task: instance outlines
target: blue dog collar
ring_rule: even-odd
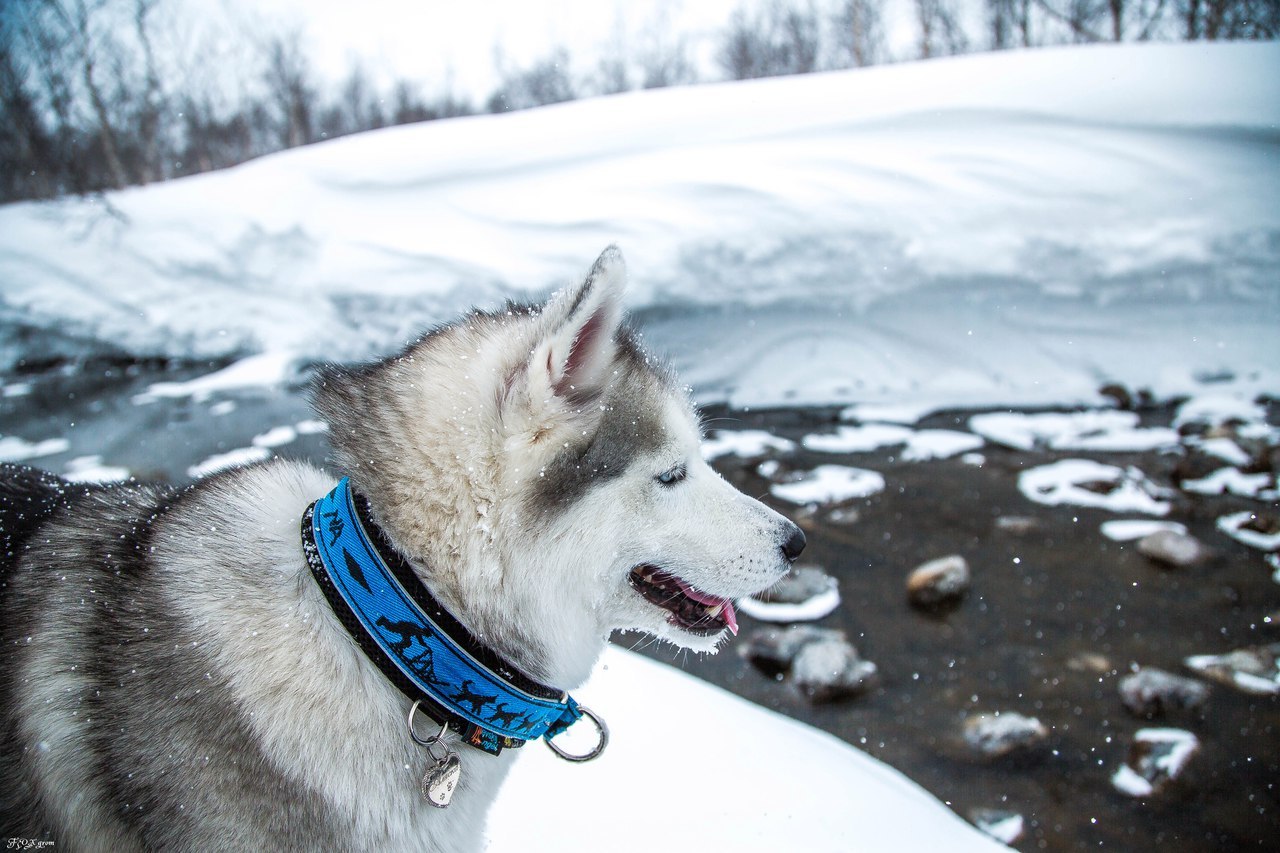
[[[402,556],[391,545],[369,515],[367,500],[352,491],[345,476],[331,492],[309,506],[302,519],[302,540],[308,564],[336,615],[366,654],[397,687],[438,721],[460,733],[466,742],[493,755],[541,737],[552,738],[577,721],[584,713],[568,693],[540,684],[516,670],[480,642],[435,600]]]

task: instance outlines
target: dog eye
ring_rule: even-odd
[[[687,475],[687,468],[685,464],[681,463],[658,475],[655,479],[661,484],[665,486],[672,486],[684,480]]]

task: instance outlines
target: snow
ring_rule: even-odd
[[[1124,411],[1083,411],[1067,413],[1044,413],[1030,414],[1014,412],[987,413],[970,417],[969,424],[971,429],[994,443],[1021,450],[1031,450],[1041,446],[1054,450],[1083,451],[1144,451],[1175,447],[1180,441],[1176,430],[1165,428],[1142,428],[1138,426],[1139,418],[1136,413]]]
[[[703,457],[708,461],[727,455],[732,455],[749,459],[764,456],[772,452],[786,453],[795,449],[794,442],[780,438],[765,430],[742,430],[740,431],[718,431],[711,437],[703,440],[701,447]]]
[[[801,505],[813,503],[836,503],[851,499],[868,497],[884,490],[885,482],[882,475],[874,471],[839,465],[821,465],[809,471],[800,481],[771,485],[770,490],[774,496],[791,503]]]
[[[1275,500],[1280,494],[1277,490],[1278,484],[1276,475],[1265,473],[1245,474],[1235,468],[1222,468],[1200,479],[1182,481],[1181,487],[1184,491],[1206,495],[1214,495],[1229,494],[1266,500]]]
[[[52,438],[34,441],[28,441],[16,436],[0,436],[0,462],[20,462],[41,457],[62,453],[69,449],[70,445],[69,441],[63,438]]]
[[[1217,529],[1234,539],[1248,546],[1265,551],[1273,551],[1280,550],[1280,532],[1270,534],[1247,528],[1246,525],[1258,519],[1256,514],[1247,510],[1220,517],[1216,523]]]
[[[220,454],[216,454],[189,468],[186,474],[193,479],[206,476],[228,468],[250,464],[265,460],[270,456],[270,451],[264,447],[254,446],[243,448],[239,448]]]
[[[1171,509],[1171,504],[1154,496],[1159,490],[1151,484],[1141,472],[1132,467],[1125,469],[1085,459],[1065,459],[1051,464],[1027,470],[1019,475],[1018,486],[1023,495],[1034,502],[1051,506],[1068,505],[1098,508],[1118,513],[1137,512],[1161,516],[1168,514]],[[1092,484],[1106,484],[1112,489],[1104,493],[1085,487]]]
[[[926,792],[885,765],[832,736],[762,708],[669,667],[610,646],[589,682],[574,695],[606,720],[611,732],[609,747],[599,759],[579,766],[560,761],[535,743],[525,747],[491,811],[488,829],[489,853],[528,850],[530,839],[554,839],[558,851],[598,851],[604,838],[610,851],[644,853],[673,849],[730,849],[744,853],[783,850],[893,852],[909,849],[938,849],[956,853],[1005,849],[964,822]],[[708,754],[707,730],[699,725],[654,725],[655,702],[679,712],[681,718],[714,721],[714,777],[682,771],[691,756]],[[658,819],[637,819],[638,797],[661,809]],[[548,808],[548,791],[553,791],[556,808]]]
[[[112,483],[126,481],[130,476],[130,471],[124,467],[103,465],[101,455],[88,455],[70,459],[66,464],[65,471],[61,476],[70,482],[85,483]]]
[[[267,448],[272,448],[288,444],[296,440],[298,436],[298,430],[290,426],[279,426],[271,429],[266,432],[256,436],[250,441],[254,447]]]
[[[184,382],[163,382],[152,384],[147,391],[135,397],[135,403],[145,403],[161,398],[189,397],[198,402],[202,401],[219,392],[236,391],[247,388],[279,385],[292,376],[292,356],[283,352],[271,352],[244,359],[216,372]]]
[[[1261,393],[1280,394],[1280,305],[1273,297],[1280,225],[1280,158],[1273,129],[1280,120],[1280,44],[1104,45],[1006,52],[797,77],[623,94],[530,111],[386,129],[262,158],[221,172],[88,198],[0,207],[1,326],[19,322],[48,334],[0,334],[0,369],[27,357],[89,349],[181,358],[253,358],[201,383],[157,384],[147,394],[209,395],[234,385],[287,381],[306,363],[386,354],[425,328],[477,304],[494,308],[507,298],[536,298],[583,272],[604,245],[618,241],[630,259],[630,295],[650,345],[668,354],[701,403],[893,405],[902,421],[945,407],[1097,406],[1103,381],[1151,391],[1159,399],[1211,393],[1250,403]]]
[[[921,461],[946,458],[983,447],[983,438],[972,434],[940,429],[914,430],[900,425],[871,423],[858,426],[841,426],[832,434],[814,434],[804,437],[801,443],[808,450],[831,453],[851,453],[870,452],[881,448],[900,445],[905,446],[900,457],[906,461]]]
[[[1134,736],[1135,742],[1155,745],[1160,754],[1153,758],[1151,770],[1160,780],[1176,778],[1199,747],[1199,740],[1193,733],[1184,730],[1169,728],[1145,728],[1137,731]],[[1119,791],[1133,797],[1145,797],[1155,792],[1155,784],[1136,771],[1127,763],[1121,766],[1112,777],[1112,784]]]
[[[753,598],[745,597],[737,601],[736,606],[739,611],[758,621],[784,623],[815,621],[823,618],[831,613],[839,606],[841,599],[837,588],[833,587],[798,603],[778,602],[766,602]]]

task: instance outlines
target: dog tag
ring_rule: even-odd
[[[421,784],[421,793],[427,801],[438,808],[445,808],[449,805],[460,777],[462,768],[459,757],[452,750],[448,750],[443,758],[435,761],[424,774]]]

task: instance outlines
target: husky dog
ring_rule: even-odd
[[[52,840],[60,850],[474,850],[482,844],[487,811],[517,751],[485,754],[449,730],[437,743],[456,755],[457,789],[445,810],[426,801],[419,783],[440,755],[418,745],[405,726],[410,703],[345,627],[308,564],[298,529],[311,503],[335,488],[334,478],[306,464],[277,460],[212,476],[180,491],[138,484],[83,488],[31,469],[8,466],[0,479],[0,577],[4,581],[0,665],[0,836]],[[701,459],[699,422],[675,377],[644,353],[620,319],[625,273],[620,252],[610,247],[581,284],[556,293],[545,305],[475,313],[423,337],[400,354],[362,368],[322,368],[314,387],[315,409],[329,424],[335,460],[388,545],[443,608],[518,677],[568,690],[584,682],[613,629],[640,629],[690,649],[711,651],[736,628],[732,599],[762,590],[783,577],[805,542],[798,527],[726,483]],[[492,702],[499,730],[518,716],[505,694],[470,679],[457,686],[469,708]],[[383,615],[394,649],[424,658],[413,629]],[[443,670],[438,648],[430,679]]]

